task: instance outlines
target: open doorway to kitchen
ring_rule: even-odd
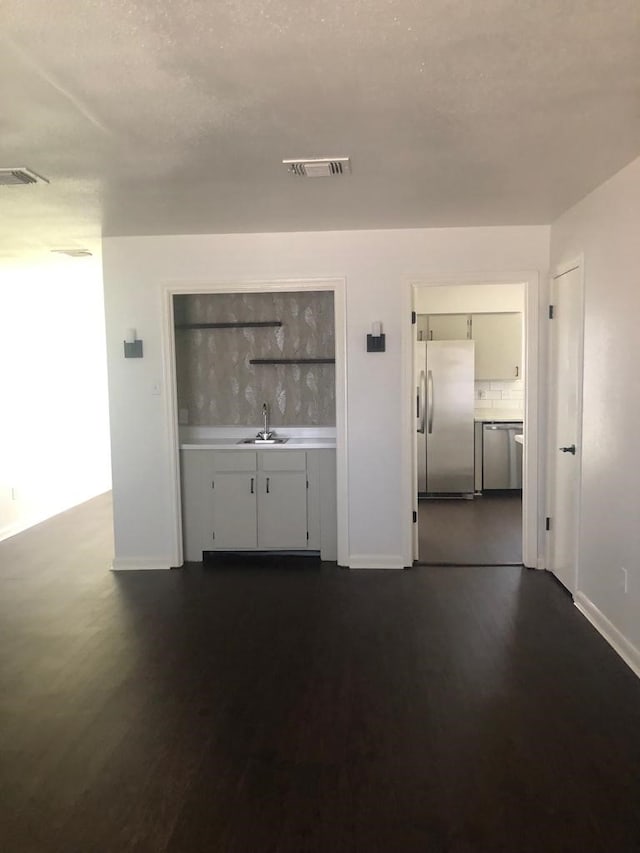
[[[523,554],[528,545],[527,564],[538,565],[533,557],[523,506],[532,506],[526,465],[527,445],[528,358],[528,304],[527,281],[486,281],[443,283],[413,287],[413,388],[415,419],[414,460],[416,522],[414,536],[414,558],[419,564],[456,565],[519,565],[527,562]]]
[[[165,367],[172,393],[168,394],[173,447],[180,561],[200,560],[208,552],[273,550],[321,554],[325,560],[346,560],[345,381],[344,281],[324,281],[272,282],[202,287],[171,287],[166,290]],[[268,409],[268,430],[276,440],[245,447],[264,431],[263,404]]]

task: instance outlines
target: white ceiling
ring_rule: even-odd
[[[280,0],[3,0],[0,42],[0,166],[27,166],[51,179],[50,185],[0,188],[0,257],[60,247],[94,245],[101,235],[121,235],[546,223],[640,153],[640,1],[634,0],[315,0],[311,4]],[[351,155],[352,176],[311,180],[289,176],[281,165],[282,158]]]

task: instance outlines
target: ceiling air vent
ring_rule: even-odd
[[[287,159],[282,161],[290,173],[297,176],[310,178],[339,176],[351,173],[350,159],[347,157],[337,157],[339,158]]]
[[[49,180],[25,167],[18,167],[16,168],[0,168],[0,186],[12,186],[33,184],[42,182],[49,183]]]
[[[92,256],[92,252],[86,249],[80,248],[70,248],[66,249],[62,248],[60,249],[53,249],[49,250],[53,253],[66,255],[75,258],[88,257]]]

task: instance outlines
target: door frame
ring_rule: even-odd
[[[576,436],[577,492],[576,500],[575,561],[573,588],[568,591],[575,597],[578,591],[579,573],[579,535],[582,512],[582,449],[583,421],[585,304],[584,254],[581,254],[571,260],[555,265],[549,277],[549,304],[551,304],[551,291],[552,281],[574,270],[578,270],[578,344],[577,375],[578,393],[577,397],[578,411]],[[553,369],[552,358],[553,337],[548,333],[547,340],[547,378],[548,398],[546,432],[547,437],[546,460],[545,516],[551,516],[553,496],[552,484],[555,480],[555,467],[557,460],[557,451],[551,439],[555,434],[553,423],[555,412],[552,402],[555,398],[557,376]],[[545,537],[544,557],[546,570],[551,571],[551,537],[548,533]]]
[[[165,284],[161,292],[162,336],[162,361],[166,387],[165,404],[170,454],[170,466],[169,499],[172,507],[175,524],[173,533],[175,545],[172,566],[182,566],[184,562],[183,548],[181,488],[174,315],[173,295],[202,294],[290,292],[303,291],[332,291],[334,296],[335,355],[336,439],[337,563],[342,566],[349,566],[349,547],[347,427],[347,381],[346,278],[323,278],[315,279],[291,279],[205,282],[174,282]]]
[[[413,327],[411,323],[415,290],[434,286],[522,284],[524,288],[525,378],[524,418],[526,426],[526,438],[523,450],[523,564],[529,568],[545,568],[545,557],[540,546],[542,542],[540,520],[541,516],[539,464],[541,439],[540,370],[540,304],[541,294],[539,273],[535,271],[522,271],[485,273],[464,273],[422,276],[416,274],[407,279],[404,291],[404,303],[407,321],[402,323],[403,402],[403,440],[402,449],[403,479],[407,524],[404,543],[406,565],[412,565],[416,556],[417,535],[413,517],[417,510],[417,494],[415,484],[417,470],[413,392]]]

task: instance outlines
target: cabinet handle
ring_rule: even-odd
[[[266,493],[269,494],[270,492],[270,479],[268,476],[266,479]]]
[[[515,368],[515,377],[518,378],[519,376],[519,368],[517,365]]]
[[[254,479],[252,476],[251,480],[250,489],[250,493],[253,494],[254,494]]]

